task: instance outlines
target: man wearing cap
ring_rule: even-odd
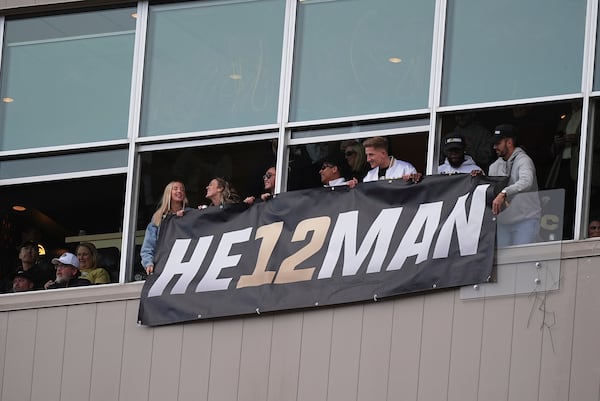
[[[376,181],[382,179],[394,179],[401,178],[407,181],[411,180],[418,183],[422,176],[411,163],[405,161],[399,160],[388,154],[388,140],[384,137],[372,137],[363,142],[366,158],[371,168],[363,179],[363,182]]]
[[[326,156],[322,161],[321,167],[319,173],[322,184],[327,187],[332,187],[346,185],[352,188],[355,187],[358,182],[354,177],[351,181],[346,181],[346,178],[349,174],[349,167],[341,154],[332,154]]]
[[[498,215],[497,223],[498,231],[498,247],[523,244],[536,242],[538,238],[541,209],[538,193],[538,189],[535,166],[532,160],[518,144],[515,129],[512,125],[503,124],[496,127],[494,131],[494,149],[499,157],[489,168],[489,176],[503,176],[508,177],[508,184],[495,198],[492,203],[492,212]]]
[[[30,291],[34,289],[34,282],[32,277],[30,273],[22,270],[17,272],[17,273],[13,279],[12,288],[13,292],[23,292]]]
[[[89,281],[85,279],[79,278],[80,273],[79,270],[79,262],[77,258],[73,253],[65,252],[58,258],[53,258],[51,262],[55,265],[56,271],[56,280],[47,282],[44,287],[47,289],[52,289],[83,286],[91,285]]]
[[[465,153],[466,145],[465,141],[462,136],[451,133],[443,139],[444,146],[445,162],[439,166],[438,171],[441,174],[446,174],[469,173],[473,175],[482,173],[482,169],[477,165],[475,163],[471,156]]]

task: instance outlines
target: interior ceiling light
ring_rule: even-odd
[[[132,18],[137,19],[138,15],[137,13],[132,13],[131,16]]]
[[[229,78],[233,80],[241,80],[242,78],[243,77],[239,74],[236,74],[234,73],[229,75]]]
[[[23,206],[19,205],[13,205],[12,208],[15,211],[21,212],[26,210],[27,209]]]
[[[9,97],[6,97],[2,98],[2,101],[5,103],[10,103],[14,102],[14,99]]]
[[[564,119],[568,116],[565,114],[564,114],[560,116],[560,119]]]
[[[390,57],[388,60],[389,62],[394,63],[400,63],[403,61],[400,58],[396,57]]]

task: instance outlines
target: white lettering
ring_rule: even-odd
[[[217,278],[222,269],[236,266],[241,258],[241,254],[235,255],[228,255],[233,244],[249,241],[252,231],[252,226],[248,228],[231,232],[224,233],[219,244],[212,261],[204,276],[196,288],[196,292],[203,292],[208,291],[223,290],[227,289],[232,278]]]

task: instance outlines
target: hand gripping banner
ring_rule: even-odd
[[[141,294],[139,321],[145,325],[153,326],[202,319],[378,300],[399,295],[485,282],[492,272],[496,223],[491,211],[491,202],[502,186],[503,178],[464,175],[427,176],[418,184],[393,179],[360,184],[352,190],[346,187],[319,188],[283,193],[271,200],[252,205],[238,204],[191,211],[181,217],[171,216],[162,221],[155,257],[155,274],[148,276]]]

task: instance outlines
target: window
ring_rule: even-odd
[[[22,19],[6,20],[1,72],[0,105],[0,150],[10,150],[53,146],[120,139],[127,137],[135,29],[134,8],[120,9]]]
[[[150,9],[143,91],[141,131],[141,136],[150,136],[246,126],[255,126],[276,123],[277,119],[285,2],[278,0],[262,0],[247,2],[207,1],[154,6]]]

